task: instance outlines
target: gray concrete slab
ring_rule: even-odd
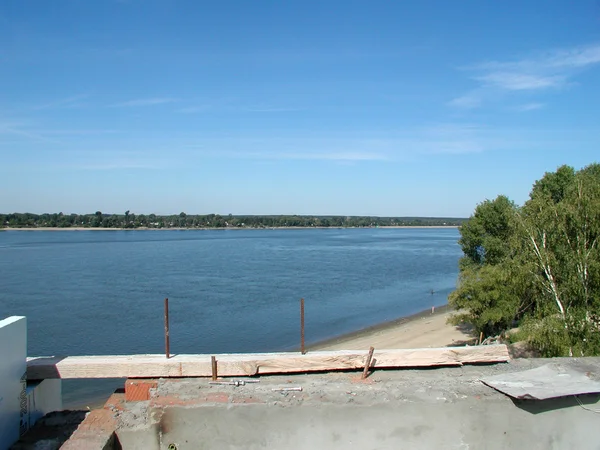
[[[124,411],[119,412],[119,427],[117,434],[124,449],[175,449],[349,449],[445,448],[452,449],[600,449],[600,415],[585,409],[572,397],[544,400],[513,400],[478,381],[483,377],[532,369],[553,361],[588,373],[591,379],[600,379],[600,358],[546,360],[542,359],[515,360],[508,364],[425,370],[377,371],[364,383],[356,373],[339,373],[262,377],[260,383],[241,386],[213,386],[207,379],[161,380],[150,401],[126,404]],[[597,395],[580,396],[583,407],[599,409]],[[302,386],[302,392],[273,392],[273,387]]]

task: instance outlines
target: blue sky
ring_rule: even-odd
[[[537,178],[563,164],[581,167],[600,159],[600,5],[596,0],[531,2],[435,1],[232,1],[212,2],[167,0],[41,1],[5,0],[0,3],[0,212],[125,212],[144,213],[299,214],[469,216],[478,202],[502,193],[522,204]]]

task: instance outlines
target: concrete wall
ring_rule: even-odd
[[[25,377],[27,349],[27,326],[25,317],[10,317],[0,321],[0,450],[5,450],[13,443],[18,440],[21,433],[21,409],[26,410],[26,381]]]
[[[62,410],[62,385],[60,379],[47,379],[42,381],[32,382],[28,382],[26,391],[27,401],[27,410],[22,413],[21,420],[27,430],[30,428],[41,418],[49,412],[58,411]]]
[[[290,408],[256,405],[244,405],[227,408],[169,408],[160,435],[160,444],[156,433],[124,432],[118,433],[123,449],[155,450],[168,448],[168,444],[175,444],[178,450],[203,448],[237,450],[279,449],[302,450],[324,449],[343,450],[352,448],[363,449],[454,449],[458,450],[477,449],[499,450],[525,448],[529,450],[567,449],[590,450],[599,448],[600,438],[597,415],[575,406],[534,415],[515,407],[509,400],[488,402],[474,400],[455,403],[425,403],[379,404],[370,406],[326,405],[315,407],[301,406]]]
[[[49,412],[61,410],[62,406],[61,380],[45,380],[28,384],[26,380],[27,334],[27,325],[26,318],[14,316],[0,321],[0,450],[8,449],[15,442],[40,418]]]
[[[364,381],[355,373],[339,373],[260,377],[260,383],[241,386],[211,385],[207,379],[158,380],[156,388],[150,390],[149,400],[124,402],[118,418],[117,436],[124,450],[159,450],[173,448],[180,450],[204,448],[211,449],[280,449],[301,450],[324,449],[459,449],[600,450],[599,403],[600,395],[592,394],[541,400],[514,400],[479,381],[485,377],[533,369],[550,363],[582,372],[594,381],[600,381],[600,358],[514,359],[510,363],[484,366],[469,366],[423,370],[376,371]],[[281,387],[302,387],[302,391],[277,392]]]

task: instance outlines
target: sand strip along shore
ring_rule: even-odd
[[[433,315],[430,309],[417,314],[371,327],[336,338],[321,342],[308,347],[309,350],[368,350],[370,346],[381,349],[410,348],[431,348],[469,344],[473,343],[475,339],[468,327],[458,327],[447,324],[447,320],[454,311],[447,306],[436,307]]]

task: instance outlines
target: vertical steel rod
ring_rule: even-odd
[[[217,361],[215,356],[211,356],[212,375],[212,380],[215,381],[217,380]]]
[[[374,347],[371,346],[368,353],[364,369],[362,376],[362,379],[366,379],[368,375],[374,351]]]
[[[169,326],[169,313],[168,298],[165,298],[164,303],[164,309],[165,331],[165,350],[166,358],[169,359],[170,357],[170,349]]]
[[[301,353],[304,354],[306,353],[305,348],[305,321],[304,304],[304,300],[302,297],[300,301],[301,325]]]

